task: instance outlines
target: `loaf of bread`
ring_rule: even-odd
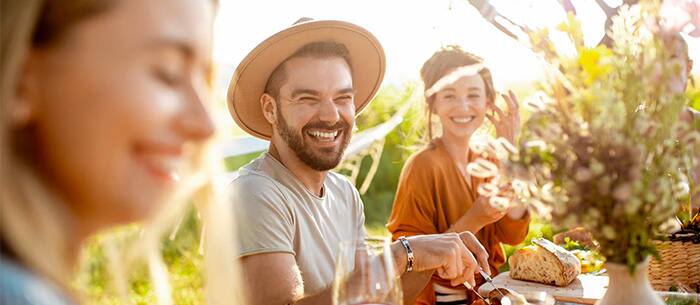
[[[577,257],[570,252],[545,239],[539,238],[533,240],[533,245],[520,249],[509,258],[509,262],[510,270],[509,274],[511,278],[521,280],[529,281],[558,286],[565,286],[572,282],[581,273],[581,264]]]

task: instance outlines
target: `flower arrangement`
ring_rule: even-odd
[[[652,241],[654,233],[674,218],[684,198],[688,198],[689,171],[700,152],[700,124],[696,121],[693,127],[679,120],[679,115],[686,105],[686,97],[672,87],[682,68],[674,53],[673,35],[664,35],[650,24],[659,24],[660,3],[650,1],[631,7],[622,7],[611,28],[612,46],[585,47],[579,23],[572,17],[558,28],[566,33],[576,53],[572,55],[559,54],[545,29],[530,33],[531,47],[549,64],[548,77],[541,85],[541,92],[527,103],[532,115],[523,125],[520,144],[515,147],[498,140],[474,149],[502,163],[498,170],[484,158],[476,161],[471,167],[470,173],[494,179],[479,189],[480,194],[493,196],[492,204],[503,204],[503,190],[512,190],[518,202],[528,205],[536,213],[550,218],[555,225],[569,228],[582,226],[591,232],[600,245],[600,252],[609,262],[625,264],[632,270],[649,255],[657,255]]]

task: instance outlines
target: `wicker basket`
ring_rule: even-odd
[[[668,291],[670,287],[679,283],[689,287],[697,292],[700,292],[700,244],[695,244],[691,242],[671,241],[657,241],[656,245],[662,261],[652,258],[649,268],[649,275],[651,283],[655,290],[660,291]]]

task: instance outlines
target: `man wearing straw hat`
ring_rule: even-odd
[[[365,239],[363,206],[358,192],[350,182],[342,176],[329,170],[338,165],[350,140],[356,116],[370,101],[380,86],[384,75],[385,61],[383,49],[375,37],[365,29],[350,23],[338,21],[315,21],[307,19],[273,35],[254,48],[238,66],[229,85],[228,107],[236,123],[249,134],[270,141],[269,151],[239,170],[240,175],[231,183],[231,201],[235,205],[240,247],[239,255],[250,304],[330,304],[335,262],[341,242],[353,241],[360,246]],[[404,290],[405,299],[410,303],[427,283],[433,272],[456,283],[473,283],[473,274],[481,267],[488,271],[487,254],[473,235],[467,232],[462,234],[427,235],[404,238],[390,245],[391,250]]]

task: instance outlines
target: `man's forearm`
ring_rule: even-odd
[[[395,242],[391,245],[391,249],[397,272],[401,275],[401,282],[403,294],[404,304],[413,304],[420,293],[423,290],[430,280],[435,271],[434,270],[418,272],[405,272],[406,269],[407,259],[406,249],[399,242]]]

